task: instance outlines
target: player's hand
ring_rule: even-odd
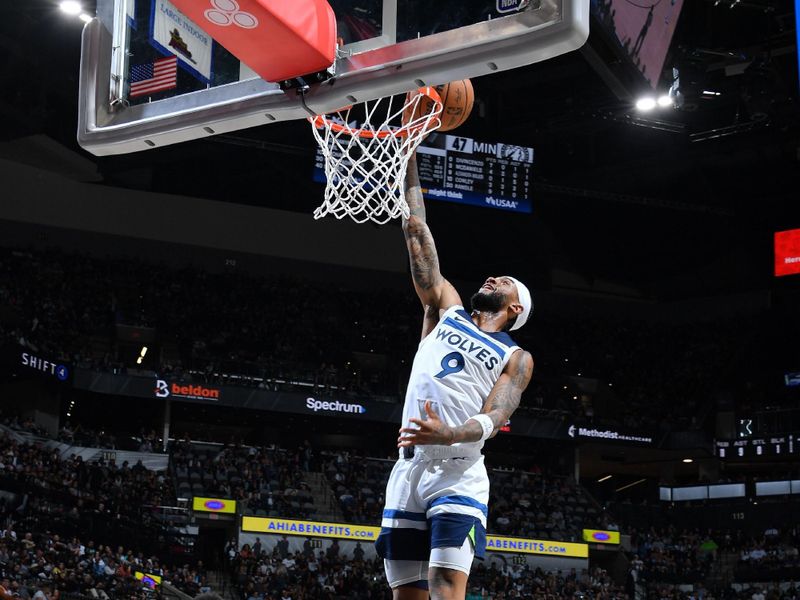
[[[408,447],[414,445],[449,445],[453,443],[455,435],[454,429],[442,421],[434,411],[430,400],[425,402],[424,409],[427,415],[427,419],[425,420],[414,418],[410,419],[410,424],[417,427],[407,427],[399,429],[398,447]]]

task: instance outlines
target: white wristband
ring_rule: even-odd
[[[469,420],[474,420],[480,424],[482,428],[483,433],[479,441],[484,441],[490,437],[494,430],[494,424],[491,418],[487,415],[483,413],[472,416]]]

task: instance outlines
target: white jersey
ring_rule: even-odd
[[[426,419],[424,405],[426,400],[431,400],[434,412],[449,426],[460,426],[471,417],[481,412],[484,403],[514,352],[520,349],[506,332],[485,332],[477,327],[462,306],[455,305],[446,310],[433,330],[421,341],[414,359],[403,411],[403,426],[408,426],[410,418]],[[457,443],[452,446],[467,454],[479,453],[484,442]],[[420,450],[439,448],[422,446]]]

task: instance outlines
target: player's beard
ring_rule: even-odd
[[[471,309],[474,311],[494,313],[500,312],[503,308],[505,299],[503,294],[497,291],[486,293],[479,291],[472,295],[470,299]]]

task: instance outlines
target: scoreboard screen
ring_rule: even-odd
[[[434,133],[427,137],[417,149],[417,158],[421,187],[425,198],[521,213],[532,213],[531,181],[534,158],[534,148],[493,142],[482,142],[470,138]],[[314,173],[314,181],[325,183],[324,160],[321,149],[317,149]]]
[[[730,440],[717,440],[716,445],[716,454],[721,459],[737,459],[794,457],[800,454],[800,434],[787,434],[776,436],[769,436],[757,438]]]
[[[417,154],[420,180],[425,198],[526,213],[531,213],[531,178],[534,156],[533,148],[497,143],[480,142],[470,138],[439,134],[430,136],[418,147]]]

